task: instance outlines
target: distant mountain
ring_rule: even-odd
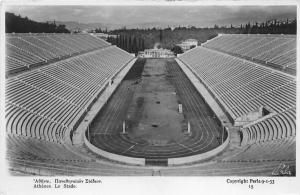
[[[114,24],[96,23],[82,23],[71,21],[56,21],[56,24],[62,24],[66,25],[66,28],[71,31],[80,29],[81,30],[93,30],[97,28],[102,28],[100,29],[105,30],[107,28],[109,30],[118,29],[116,28],[120,28],[123,26],[120,24]]]
[[[142,29],[148,29],[148,28],[152,29],[153,27],[157,28],[176,27],[180,26],[183,27],[195,26],[196,27],[214,27],[210,24],[215,24],[219,26],[225,26],[229,27],[232,23],[233,26],[239,26],[244,23],[245,25],[245,21],[253,23],[254,21],[259,23],[264,22],[267,20],[272,20],[277,19],[277,21],[285,20],[288,18],[293,19],[292,15],[283,15],[277,14],[275,18],[271,17],[264,20],[259,20],[258,18],[249,20],[248,18],[242,16],[238,18],[231,17],[217,20],[208,18],[205,21],[197,19],[191,20],[183,24],[183,23],[172,20],[152,22],[134,23],[129,22],[125,24],[113,23],[82,23],[71,21],[61,22],[63,21],[56,22],[57,25],[62,24],[66,25],[66,28],[71,31],[78,29],[83,30],[93,30],[97,28],[101,28],[103,30],[107,29],[108,30],[112,30],[119,29],[125,27],[128,29],[133,29],[137,28]],[[285,16],[289,16],[287,17],[285,19]]]
[[[8,33],[30,33],[28,32],[35,33],[69,33],[69,30],[66,29],[65,26],[61,25],[57,25],[52,23],[44,22],[37,22],[26,17],[22,17],[14,14],[15,13],[6,12],[5,15],[5,27],[6,25],[5,32]]]
[[[183,25],[183,24],[175,22],[171,22],[167,23],[163,22],[155,22],[135,23],[131,23],[123,24],[113,23],[115,24],[109,23],[82,23],[71,21],[56,21],[56,24],[62,24],[66,25],[66,28],[71,31],[80,29],[81,30],[93,30],[97,28],[102,28],[100,29],[105,30],[107,27],[107,30],[113,30],[122,28],[126,26],[127,29],[133,29],[138,28],[142,29],[153,28],[153,27],[158,28],[165,28],[169,26],[171,27],[174,26],[188,26],[188,24]]]

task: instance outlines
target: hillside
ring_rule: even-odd
[[[5,15],[5,21],[6,33],[13,33],[11,32],[18,33],[30,33],[28,32],[35,33],[68,33],[71,32],[64,27],[66,26],[61,24],[57,25],[55,23],[51,23],[45,22],[46,23],[41,22],[37,22],[27,18],[27,17],[24,18],[19,15],[20,16],[18,16],[13,13],[6,12]]]
[[[162,46],[165,48],[170,49],[182,41],[189,39],[197,39],[200,44],[205,42],[221,33],[222,34],[296,34],[296,26],[297,22],[295,18],[295,20],[280,21],[274,20],[261,23],[252,23],[242,24],[236,27],[231,26],[227,27],[220,27],[216,25],[210,28],[197,28],[192,26],[187,28],[188,27],[177,27],[173,29],[169,28],[159,29],[160,28],[142,29],[129,29],[124,28],[122,29],[116,30],[109,32],[112,34],[117,34],[129,36],[133,36],[141,38],[145,40],[145,48],[153,48],[154,44],[161,41],[160,36],[162,34]]]

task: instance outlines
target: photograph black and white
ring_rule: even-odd
[[[168,5],[50,5],[6,5],[4,12],[4,57],[3,76],[5,80],[4,102],[5,122],[5,159],[9,178],[40,176],[44,177],[71,176],[108,176],[205,177],[226,176],[277,178],[294,178],[296,174],[296,126],[297,50],[297,5],[272,4],[262,5],[203,5],[199,4],[173,5]]]

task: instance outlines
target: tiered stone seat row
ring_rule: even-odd
[[[269,140],[264,142],[260,142],[254,143],[251,145],[247,147],[245,147],[246,149],[237,155],[228,159],[228,161],[261,161],[265,160],[269,161],[276,160],[281,160],[285,161],[290,160],[296,160],[296,139],[295,135],[290,137],[286,137],[281,139],[273,140]]]
[[[296,135],[296,109],[292,109],[285,112],[279,114],[248,127],[241,129],[242,137],[242,141],[243,145],[251,144],[259,142],[271,141],[273,140],[280,139],[288,137],[295,137]]]
[[[40,57],[38,58],[42,58],[45,61],[49,60],[56,57],[58,57],[54,55],[54,54],[47,50],[43,48],[26,41],[19,37],[8,37],[6,40],[6,44],[12,45],[25,51],[27,51],[34,55]]]
[[[7,69],[10,69],[15,70],[11,68],[13,66],[8,59],[11,59],[19,62],[23,64],[29,68],[29,65],[33,64],[42,63],[43,61],[43,59],[39,58],[39,57],[32,54],[28,51],[23,50],[13,45],[7,44],[6,45],[6,65]]]
[[[272,161],[240,161],[232,162],[228,161],[222,162],[215,162],[204,164],[200,164],[197,166],[184,167],[182,168],[175,167],[161,170],[161,175],[166,176],[226,176],[256,176],[254,177],[261,176],[275,176],[271,174],[275,169],[279,167],[280,163],[284,162],[285,165],[290,167],[289,170],[294,170],[295,165],[295,161],[279,161],[276,160]]]
[[[5,66],[5,71],[7,72],[12,71],[17,69],[21,70],[25,70],[28,68],[25,66],[29,65],[25,63],[14,58],[7,56],[6,59],[6,63],[10,64],[9,66]]]
[[[40,162],[46,162],[50,160],[69,161],[75,160],[78,161],[84,161],[85,159],[73,152],[68,149],[63,145],[51,142],[41,140],[21,135],[9,134],[7,136],[7,156],[14,159],[33,160],[40,160]]]
[[[6,80],[6,110],[7,132],[13,134],[23,135],[40,139],[61,143],[67,128],[72,129],[74,125],[87,110],[90,105],[99,94],[104,86],[105,82],[110,78],[121,68],[134,57],[125,52],[115,47],[107,47],[107,48],[94,51],[39,68],[10,78]]]
[[[297,67],[293,65],[296,63],[296,36],[290,35],[289,36],[283,35],[257,35],[227,34],[223,34],[212,40],[208,42],[202,46],[231,54],[232,54],[247,58],[248,59],[257,60],[261,62],[274,64],[279,66],[280,68],[285,69],[286,67],[290,68],[295,72]]]
[[[278,167],[282,161],[285,165],[294,166],[295,161],[291,161],[294,159],[295,143],[292,138],[285,139],[269,142],[258,143],[253,145],[249,148],[236,156],[230,158],[219,162],[203,163],[196,165],[163,168],[154,173],[153,170],[146,167],[126,166],[117,165],[112,162],[108,163],[107,161],[98,162],[94,162],[88,158],[84,158],[76,153],[71,151],[63,145],[35,139],[19,135],[8,135],[7,144],[7,157],[10,161],[9,164],[11,173],[16,174],[21,173],[45,175],[95,175],[120,176],[139,175],[150,176],[154,174],[164,176],[181,176],[185,175],[189,176],[193,175],[198,176],[217,175],[215,176],[228,175],[239,175],[243,176],[248,175],[260,176],[272,175],[274,169]],[[289,170],[294,169],[290,166]]]
[[[93,174],[102,175],[146,175],[151,176],[152,170],[150,169],[131,166],[118,166],[111,162],[103,161],[105,162],[96,162],[91,160],[91,156],[86,156],[84,157],[76,152],[71,151],[71,150],[63,145],[51,142],[36,139],[20,135],[15,135],[11,134],[7,136],[7,158],[10,162],[11,173],[20,171],[24,171],[32,174],[51,175],[95,175]]]
[[[233,119],[237,118],[257,109],[262,106],[268,107],[275,112],[282,112],[295,106],[296,102],[296,82],[294,77],[287,74],[276,71],[254,63],[248,62],[242,59],[215,51],[201,47],[198,47],[179,57],[182,61],[191,67],[211,91],[217,96],[221,103],[227,107]]]
[[[285,53],[291,53],[295,50],[288,45],[294,42],[290,40],[276,40],[272,37],[265,37],[258,41],[255,36],[250,36],[246,39],[244,34],[236,40],[234,36],[217,37],[214,41],[209,42],[205,47],[215,48],[216,51],[202,47],[198,47],[178,57],[193,70],[216,97],[232,117],[233,119],[242,116],[263,106],[276,114],[259,122],[241,129],[242,139],[242,145],[246,150],[242,153],[232,158],[227,159],[230,161],[256,161],[265,160],[270,161],[275,160],[295,160],[295,146],[296,124],[296,84],[295,77],[248,61],[241,58],[226,54],[231,52],[234,53],[238,47],[245,53],[249,53],[253,54],[258,51],[244,44],[256,45],[263,44],[265,50],[267,45],[272,46],[267,42],[273,42],[271,51],[275,52],[287,48]],[[275,61],[284,62],[281,58],[284,55],[275,55],[270,53]],[[266,57],[263,51],[259,50],[261,54],[256,56]],[[222,53],[223,49],[227,52]],[[232,49],[228,52],[228,48]]]
[[[25,69],[29,69],[30,67],[55,61],[57,60],[93,50],[103,48],[109,46],[108,43],[100,39],[87,34],[7,34],[6,43],[6,66],[7,74],[22,71]],[[18,63],[19,66],[16,66],[16,61],[19,62],[25,62],[23,63]]]
[[[7,96],[7,100],[6,104],[10,106],[6,110],[6,121],[7,129],[6,129],[8,133],[26,135],[26,136],[35,137],[39,139],[44,139],[50,141],[60,142],[63,138],[65,132],[65,128],[69,127],[73,121],[80,112],[80,108],[48,94],[26,85],[20,82],[10,84],[22,88],[22,90],[15,90],[15,93],[11,93]]]

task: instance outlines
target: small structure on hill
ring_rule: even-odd
[[[188,39],[179,44],[176,45],[180,47],[181,47],[182,51],[185,52],[193,48],[194,46],[195,48],[198,44],[198,40],[194,39]]]
[[[89,33],[94,36],[102,39],[106,41],[107,41],[109,37],[116,38],[119,36],[117,35],[115,35],[103,33]]]

